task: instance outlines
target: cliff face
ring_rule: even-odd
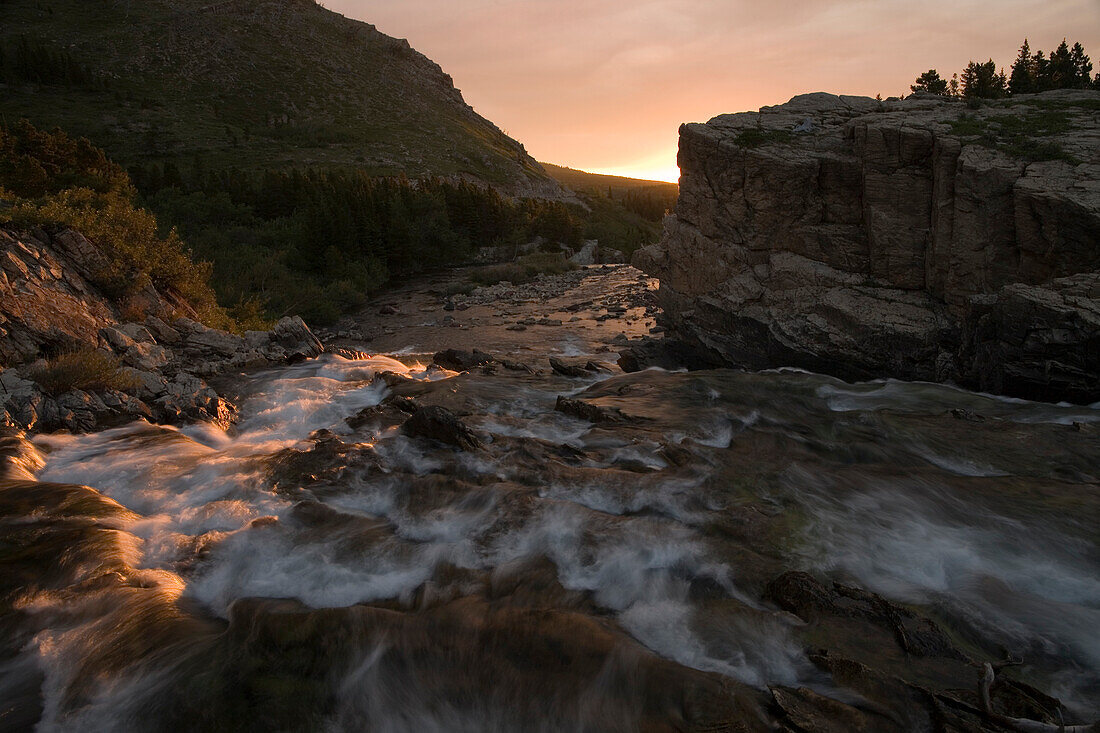
[[[818,93],[796,97],[786,104],[681,127],[681,195],[661,242],[636,254],[635,264],[658,278],[671,332],[729,363],[750,368],[795,366],[851,378],[887,376],[925,380],[953,380],[976,388],[1042,399],[1100,400],[1100,147],[1100,93],[1054,92],[972,110],[959,102],[926,96],[888,102]]]

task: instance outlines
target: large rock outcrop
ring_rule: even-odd
[[[672,334],[729,363],[750,368],[795,366],[855,379],[881,376],[956,382],[977,388],[1037,399],[1100,400],[1100,337],[1096,277],[1100,259],[1100,93],[1062,91],[1024,97],[972,109],[961,102],[928,95],[885,101],[820,93],[800,96],[783,105],[682,126],[680,143],[681,193],[661,242],[635,254],[635,264],[661,280],[661,298]]]
[[[193,319],[194,311],[182,300],[161,294],[150,282],[120,301],[95,286],[96,273],[106,262],[96,245],[74,230],[24,232],[0,228],[0,423],[34,431],[84,431],[141,418],[170,423],[209,421],[227,427],[236,420],[236,408],[205,381],[229,373],[288,363],[322,354],[324,347],[300,317],[284,317],[269,331],[247,331],[243,336],[209,327]],[[44,385],[42,375],[50,359],[61,355],[99,353],[118,367],[111,384],[85,389],[59,387],[56,379]]]

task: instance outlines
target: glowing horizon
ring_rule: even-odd
[[[679,172],[675,165],[679,124],[784,102],[797,94],[817,91],[887,97],[908,93],[910,85],[921,72],[934,67],[947,79],[970,61],[992,58],[1007,70],[1025,36],[1033,49],[1049,53],[1064,38],[1082,43],[1093,58],[1094,73],[1100,71],[1100,0],[1048,0],[1040,5],[1028,0],[931,0],[921,4],[887,0],[635,0],[399,0],[325,0],[326,7],[372,24],[391,36],[404,38],[450,73],[469,104],[522,143],[537,160],[587,171],[675,182]]]

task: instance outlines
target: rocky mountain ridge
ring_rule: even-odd
[[[680,197],[659,244],[636,253],[635,264],[661,280],[661,298],[672,333],[718,361],[751,368],[794,366],[854,379],[881,377],[955,382],[978,389],[1034,399],[1100,401],[1100,93],[1060,91],[1015,98],[1012,102],[971,109],[964,103],[930,95],[887,101],[819,93],[800,96],[783,105],[682,126],[680,146]]]

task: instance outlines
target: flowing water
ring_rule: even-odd
[[[91,435],[48,435],[16,448],[26,472],[1,490],[5,648],[0,659],[0,726],[61,730],[729,730],[810,729],[771,690],[795,691],[819,710],[858,710],[873,716],[870,729],[924,729],[924,704],[898,698],[894,684],[973,702],[976,662],[1012,656],[1024,662],[1013,674],[1041,711],[1061,703],[1066,719],[1100,715],[1100,408],[1030,403],[979,395],[944,386],[886,381],[854,384],[796,371],[604,374],[568,379],[545,370],[544,356],[567,351],[609,361],[592,332],[577,326],[510,346],[538,372],[497,369],[458,374],[428,364],[422,343],[357,361],[331,355],[242,380],[241,423],[230,434],[202,424],[180,429],[138,423]],[[450,409],[480,436],[481,450],[464,450],[403,432],[407,407],[394,397]],[[775,582],[800,570],[848,596],[800,608]],[[584,400],[614,417],[594,423],[554,410],[559,394]],[[837,660],[852,660],[864,672],[840,674]]]

